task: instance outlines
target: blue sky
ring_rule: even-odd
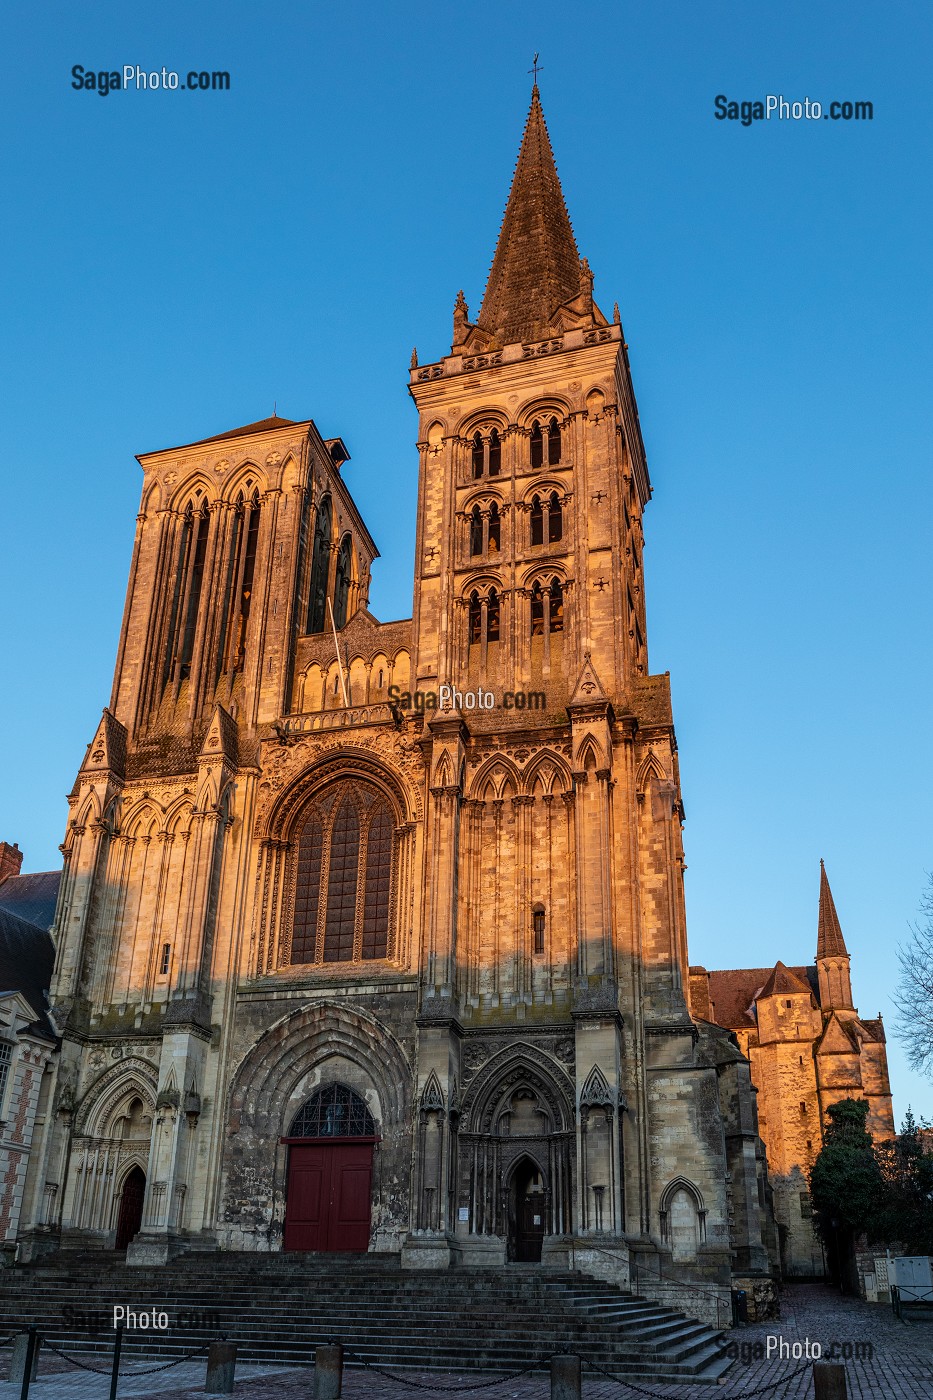
[[[645,520],[650,666],[671,671],[686,806],[690,956],[707,967],[809,962],[815,947],[819,860],[824,857],[851,954],[857,1004],[893,1027],[894,950],[915,914],[933,857],[927,795],[933,785],[930,629],[931,128],[929,66],[933,20],[925,3],[749,3],[555,4],[304,3],[266,11],[235,3],[7,6],[3,23],[4,192],[2,369],[6,484],[0,562],[4,617],[0,729],[7,737],[0,801],[0,839],[19,840],[31,870],[57,864],[68,789],[109,692],[141,480],[133,454],[206,436],[278,411],[344,437],[353,456],[345,474],[380,546],[372,606],[384,618],[410,614],[416,468],[415,413],[405,390],[411,346],[427,361],[447,350],[458,287],[475,310],[481,298],[529,99],[531,53],[541,50],[541,92],[572,220],[604,310],[621,306],[655,492]],[[120,69],[125,62],[147,68],[230,70],[229,94],[74,92],[71,68]],[[714,97],[873,101],[874,121],[717,122]],[[898,1122],[907,1106],[933,1116],[933,1083],[910,1075],[892,1035],[889,1046]]]

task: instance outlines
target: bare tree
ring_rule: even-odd
[[[933,875],[921,901],[922,922],[912,926],[909,939],[897,951],[901,974],[894,1001],[899,1013],[895,1032],[905,1045],[909,1064],[915,1069],[933,1077]]]

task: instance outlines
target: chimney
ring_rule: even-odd
[[[0,884],[9,876],[17,876],[20,872],[24,855],[16,843],[10,844],[6,842],[0,842]]]

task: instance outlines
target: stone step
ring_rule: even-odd
[[[116,1301],[141,1312],[155,1308],[168,1312],[174,1330],[179,1312],[205,1316],[211,1325],[166,1332],[125,1333],[127,1355],[169,1359],[187,1354],[222,1332],[236,1338],[244,1361],[310,1364],[315,1346],[337,1337],[355,1355],[391,1369],[485,1370],[506,1376],[531,1365],[543,1370],[554,1349],[572,1350],[611,1371],[648,1382],[716,1379],[729,1366],[721,1336],[684,1314],[580,1273],[546,1270],[536,1266],[437,1272],[402,1271],[397,1259],[374,1256],[185,1255],[166,1268],[130,1269],[118,1255],[71,1253],[0,1273],[0,1333],[30,1322],[47,1332],[59,1348],[77,1354],[108,1355],[113,1334],[80,1332],[63,1317],[64,1309],[107,1316]]]

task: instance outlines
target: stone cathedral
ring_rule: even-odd
[[[667,675],[648,670],[642,519],[651,491],[622,325],[595,304],[592,271],[577,253],[536,86],[484,297],[477,315],[457,296],[450,353],[409,370],[418,417],[418,507],[412,619],[379,623],[367,606],[375,544],[347,489],[347,447],[306,421],[272,418],[190,444],[141,455],[142,495],[112,695],[70,792],[51,1004],[63,1044],[42,1107],[22,1210],[26,1255],[62,1245],[126,1251],[130,1262],[167,1261],[185,1249],[382,1251],[411,1269],[530,1264],[574,1267],[647,1288],[660,1297],[678,1282],[723,1292],[738,1278],[769,1277],[774,1244],[767,1175],[747,1063],[732,1032],[690,1016],[678,764]]]

